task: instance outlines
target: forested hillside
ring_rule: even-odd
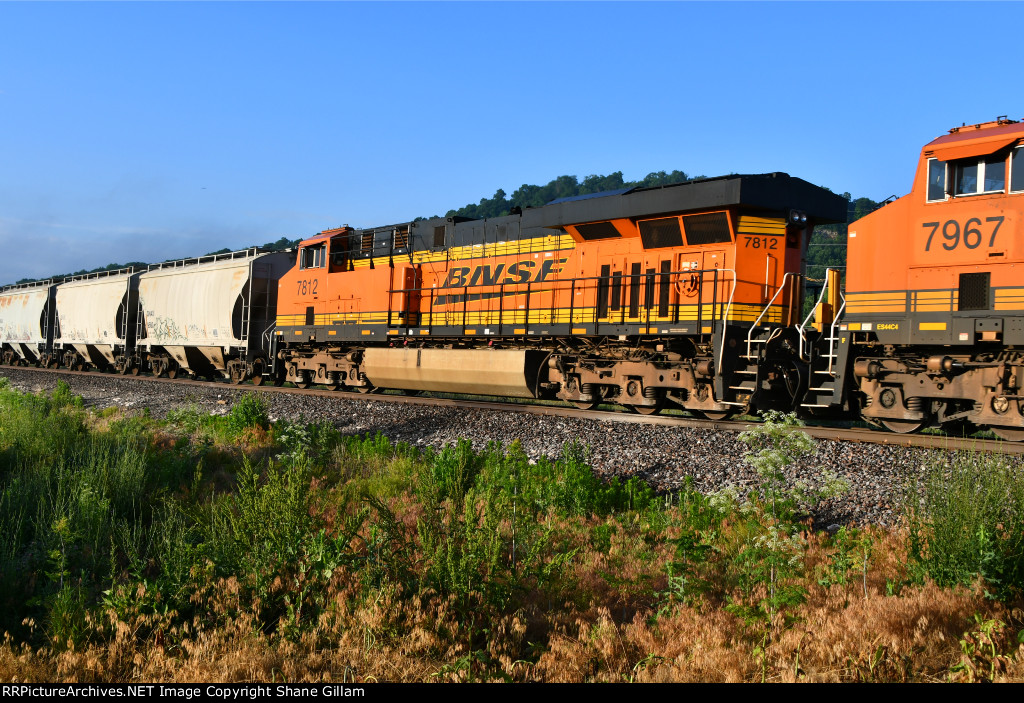
[[[566,175],[560,176],[543,186],[523,184],[509,198],[503,189],[498,189],[492,198],[481,198],[478,204],[469,204],[457,209],[449,210],[445,216],[460,216],[474,218],[486,218],[502,216],[510,213],[513,207],[538,207],[556,199],[581,195],[639,187],[650,187],[683,182],[700,178],[705,176],[691,176],[682,171],[674,170],[670,173],[663,171],[649,173],[644,179],[637,181],[624,181],[622,172],[618,171],[606,176],[588,175],[581,183],[575,175]]]
[[[807,263],[807,276],[812,289],[815,282],[822,280],[827,268],[833,268],[845,272],[847,253],[847,224],[825,225],[816,227],[808,250]],[[852,199],[850,193],[842,193],[849,203],[847,222],[852,222],[870,213],[879,207],[880,203],[867,198]]]
[[[574,175],[562,175],[543,185],[523,184],[509,196],[503,189],[498,189],[493,196],[446,212],[446,216],[458,216],[474,218],[491,218],[509,214],[513,208],[538,207],[559,198],[639,187],[651,187],[694,180],[705,176],[691,176],[682,170],[652,172],[639,181],[625,181],[620,170],[607,175],[589,175],[581,181]],[[822,277],[827,266],[844,270],[846,257],[846,224],[816,227],[808,257],[808,278],[813,279]],[[880,204],[867,198],[853,199],[849,193],[843,193],[850,203],[848,223],[876,209]],[[146,268],[147,262],[132,261],[124,264],[114,263],[88,270],[84,269],[70,273],[58,274],[51,277],[56,279],[129,267]],[[279,251],[297,246],[300,241],[315,233],[308,233],[293,239],[283,236],[276,241],[263,244],[262,248],[271,251]],[[232,249],[222,248],[206,255],[226,253]],[[27,278],[19,280],[19,284],[38,280]]]

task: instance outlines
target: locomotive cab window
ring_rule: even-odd
[[[320,268],[326,266],[326,246],[322,244],[320,245],[307,247],[303,249],[300,259],[300,269]]]
[[[344,237],[334,237],[330,243],[330,271],[333,272],[345,270],[348,262],[347,257],[347,239]]]
[[[948,194],[955,196],[966,196],[1004,192],[1006,185],[1006,159],[1004,155],[992,155],[978,158],[974,157],[948,162],[944,162],[937,159],[928,159],[928,173],[927,201],[932,202],[945,200]]]
[[[947,167],[946,162],[932,158],[928,160],[928,176],[927,199],[929,202],[946,200],[946,181]]]
[[[1011,160],[1011,191],[1017,192],[1024,191],[1024,147],[1019,147],[1013,150]]]

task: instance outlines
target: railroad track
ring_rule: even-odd
[[[558,404],[543,404],[502,400],[491,400],[462,397],[440,397],[386,393],[364,394],[356,392],[312,388],[306,389],[247,384],[237,385],[223,382],[187,379],[171,379],[148,376],[115,376],[110,373],[22,367],[15,367],[18,371],[71,377],[115,378],[160,384],[192,385],[208,388],[212,387],[244,391],[253,391],[425,406],[456,407],[464,409],[517,412],[536,415],[592,419],[601,421],[717,430],[738,433],[757,426],[757,421],[743,420],[717,421],[672,415],[642,415],[610,410],[582,410]],[[1015,443],[999,440],[931,434],[900,434],[862,428],[847,428],[823,426],[807,426],[803,430],[814,438],[895,446],[1017,455],[1024,454],[1024,443]],[[0,365],[0,377],[5,370]]]

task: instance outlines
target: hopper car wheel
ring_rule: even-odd
[[[240,372],[237,368],[233,368],[230,374],[230,379],[234,384],[238,385],[243,384],[247,380],[246,378],[247,374],[243,368]]]
[[[262,374],[254,375],[252,379],[253,385],[260,386],[264,384],[265,379]]]
[[[991,429],[997,436],[1006,441],[1015,442],[1020,442],[1024,441],[1024,428],[996,427],[991,427]]]
[[[905,434],[915,433],[927,425],[927,421],[915,420],[882,420],[881,424],[894,433]]]
[[[169,368],[166,372],[166,377],[170,379],[176,379],[179,375],[179,368]]]
[[[359,393],[364,394],[370,394],[379,393],[381,389],[371,385],[367,385],[365,386],[357,386],[356,389]]]
[[[130,369],[129,373],[134,376],[138,376],[139,375],[141,370],[139,366],[137,365],[132,365]]]

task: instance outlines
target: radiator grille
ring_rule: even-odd
[[[964,273],[959,275],[959,285],[958,310],[986,310],[990,308],[989,300],[990,280],[990,272],[982,273]]]
[[[727,213],[723,212],[687,216],[683,218],[688,244],[695,245],[729,242],[731,240]]]
[[[682,246],[682,236],[678,219],[673,217],[655,220],[642,221],[638,223],[644,248],[649,249]]]
[[[597,223],[580,225],[576,226],[577,231],[584,240],[596,240],[620,237],[620,234],[611,222],[601,222]]]

